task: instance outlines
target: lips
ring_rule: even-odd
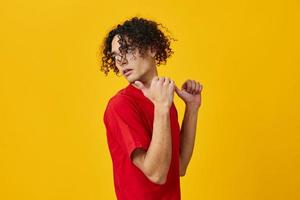
[[[130,72],[131,74],[132,69],[125,69],[124,68],[123,73],[126,77]]]

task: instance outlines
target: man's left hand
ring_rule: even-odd
[[[180,98],[184,101],[187,106],[194,106],[198,108],[201,106],[201,92],[203,88],[202,84],[194,80],[189,80],[188,78],[188,80],[184,82],[181,88],[181,91],[175,84],[175,91]]]

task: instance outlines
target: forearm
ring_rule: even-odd
[[[153,131],[152,138],[150,145],[145,155],[144,164],[145,169],[151,178],[152,177],[155,181],[161,182],[165,181],[168,173],[171,161],[172,147],[171,140],[170,117],[169,110],[167,107],[155,106],[154,111]]]
[[[180,176],[184,176],[188,165],[192,156],[194,145],[196,132],[198,113],[199,107],[186,105],[186,107],[184,117],[182,122],[180,138],[180,146],[181,150],[180,155]]]

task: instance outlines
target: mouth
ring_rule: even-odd
[[[126,77],[127,76],[131,73],[132,69],[125,69],[124,71],[123,69],[123,73]]]

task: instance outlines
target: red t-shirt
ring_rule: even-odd
[[[179,160],[180,142],[180,129],[176,107],[173,102],[170,110],[170,117],[172,141],[172,157],[166,183],[161,185],[151,182],[137,166],[132,161],[130,157],[135,148],[142,148],[147,150],[150,144],[152,136],[154,115],[154,105],[141,91],[130,84],[128,86],[122,89],[113,96],[109,101],[106,108],[103,119],[106,127],[107,140],[113,166],[113,171],[115,192],[118,200],[180,200],[181,196],[180,189]]]

